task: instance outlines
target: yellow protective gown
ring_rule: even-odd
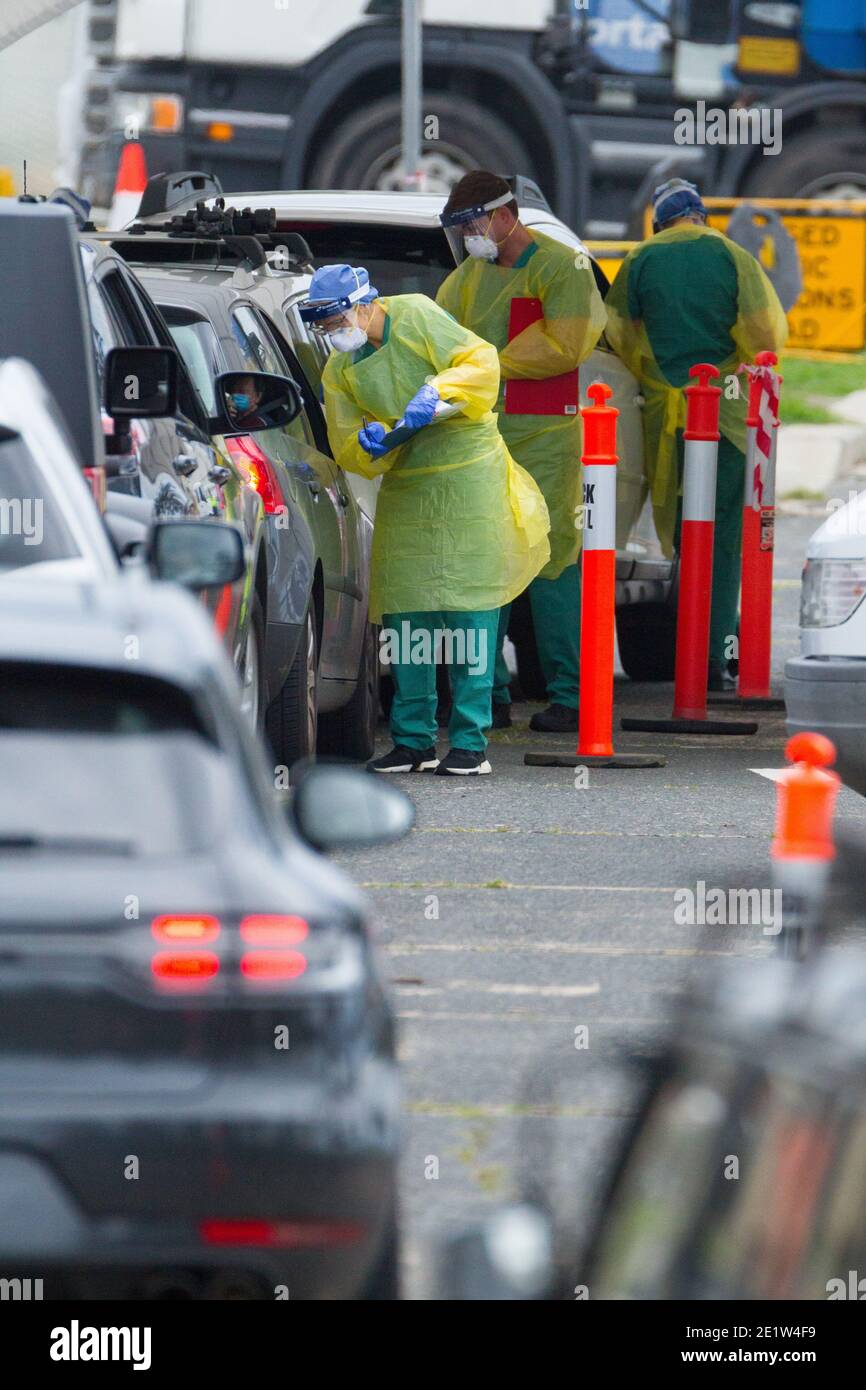
[[[335,353],[328,359],[323,376],[324,404],[329,438],[338,466],[371,479],[384,474],[378,498],[372,557],[370,617],[379,622],[383,613],[490,610],[511,601],[538,573],[549,559],[549,518],[542,494],[527,473],[514,462],[501,438],[493,411],[500,379],[495,349],[461,326],[425,295],[411,294],[382,298],[387,330],[381,348],[366,347],[355,353]],[[426,426],[404,444],[376,460],[362,449],[356,437],[364,422],[377,421],[392,429],[415,392],[428,381],[445,400],[463,405],[462,413]]]
[[[589,264],[583,264],[574,250],[533,229],[531,234],[533,245],[512,268],[469,258],[445,279],[437,294],[437,302],[462,324],[497,347],[502,379],[544,379],[576,369],[592,351],[605,324],[605,309]],[[533,476],[545,497],[551,518],[551,559],[539,577],[554,580],[579,554],[582,533],[575,525],[576,509],[582,501],[582,471],[580,465],[582,431],[580,416],[505,415],[501,389],[497,406],[500,432],[515,459]],[[545,316],[508,342],[508,331],[511,302],[514,297],[540,298]]]
[[[664,376],[656,360],[643,322],[631,320],[628,307],[628,278],[631,267],[644,246],[636,247],[624,260],[605,301],[608,317],[606,336],[611,347],[640,381],[645,401],[643,412],[645,460],[657,534],[666,556],[673,554],[678,494],[681,486],[677,468],[676,433],[686,425],[686,400],[682,387],[675,386]],[[719,430],[739,451],[745,452],[749,381],[743,372],[738,376],[736,389],[724,380],[737,374],[740,364],[751,364],[760,350],[778,351],[787,339],[788,326],[779,300],[757,259],[715,229],[685,223],[661,232],[652,237],[650,245],[681,242],[700,237],[721,237],[734,263],[737,277],[737,317],[734,325],[726,325],[737,350],[723,361],[712,364],[719,368],[721,392]],[[671,284],[671,296],[676,296],[677,284]]]

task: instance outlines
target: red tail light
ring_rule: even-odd
[[[84,467],[83,472],[90,487],[95,501],[100,513],[104,513],[106,504],[106,477],[105,468],[101,465]]]
[[[213,1219],[203,1221],[199,1227],[200,1238],[208,1245],[304,1248],[350,1244],[364,1237],[367,1229],[359,1223],[304,1219],[293,1221],[269,1222],[257,1220],[236,1220]]]
[[[241,922],[239,930],[242,939],[250,945],[265,946],[290,946],[297,945],[307,937],[309,932],[308,923],[301,917],[265,914],[246,916]]]
[[[256,442],[251,436],[238,436],[225,439],[226,447],[233,461],[247,479],[250,485],[262,498],[265,513],[271,515],[281,513],[285,510],[285,505],[274,466]]]
[[[151,965],[153,975],[160,984],[168,988],[195,989],[205,985],[219,973],[220,964],[218,956],[212,952],[202,951],[189,951],[176,953],[164,952],[154,955]]]
[[[302,953],[295,951],[248,951],[242,955],[240,961],[240,969],[243,976],[251,981],[263,983],[293,979],[303,974],[307,967],[307,959]]]
[[[213,941],[220,933],[220,923],[217,917],[207,914],[164,914],[154,918],[152,922],[152,933],[156,939],[165,942],[203,943]]]

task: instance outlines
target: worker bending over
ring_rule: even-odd
[[[439,289],[436,301],[462,324],[497,347],[503,387],[498,399],[499,427],[512,456],[531,474],[544,495],[551,518],[550,561],[528,588],[538,651],[550,708],[533,716],[530,728],[546,732],[576,731],[579,688],[579,509],[582,501],[581,424],[575,388],[573,401],[565,407],[553,400],[546,406],[561,413],[515,413],[504,400],[505,383],[516,379],[542,383],[576,370],[594,348],[605,322],[605,312],[588,255],[521,224],[517,204],[505,179],[491,173],[473,170],[456,184],[440,217],[458,264]],[[500,644],[494,696],[494,728],[510,725],[508,676]],[[512,302],[516,299],[540,301],[540,317],[513,334]],[[500,639],[506,635],[509,613],[506,607],[500,623]]]
[[[507,452],[493,413],[500,379],[496,350],[462,327],[425,295],[409,294],[380,298],[365,269],[333,264],[316,270],[301,317],[330,339],[336,351],[328,358],[322,380],[328,433],[337,466],[368,478],[381,476],[372,553],[370,621],[382,623],[395,686],[390,718],[394,749],[367,765],[371,771],[386,773],[425,771],[463,775],[488,773],[487,748],[499,610],[528,584],[549,559],[547,510],[541,492]],[[449,725],[450,751],[440,763],[436,754],[437,702],[434,638],[444,637],[454,701]]]
[[[736,647],[748,394],[748,378],[738,370],[764,350],[779,351],[787,338],[787,322],[777,295],[757,260],[719,231],[706,226],[706,212],[696,186],[676,178],[658,186],[653,196],[653,237],[628,253],[606,298],[608,342],[639,379],[644,397],[645,456],[657,534],[668,557],[678,548],[684,451],[685,400],[682,389],[689,382],[689,367],[704,362],[717,366],[722,380],[714,542],[708,688],[713,691],[731,689],[735,683],[726,663]]]

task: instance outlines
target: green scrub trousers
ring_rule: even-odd
[[[724,665],[736,647],[729,644],[737,632],[738,607],[741,571],[742,516],[745,468],[745,455],[722,434],[719,443],[716,489],[709,660]],[[678,465],[681,479],[684,463],[684,440],[680,430],[677,434]],[[683,496],[679,496],[675,540],[679,550]]]
[[[536,578],[528,587],[534,629],[540,664],[547,684],[547,697],[549,702],[577,710],[579,701],[580,589],[580,561],[566,567],[556,579]],[[502,648],[508,626],[511,604],[500,609],[500,617],[493,696],[494,704],[510,703],[509,675]]]
[[[434,630],[444,629],[453,634],[463,633],[462,651],[458,638],[448,666],[452,693],[452,710],[448,728],[451,747],[479,753],[485,751],[492,717],[491,702],[500,609],[480,611],[425,611],[383,615],[382,630],[389,629],[398,634],[401,660],[390,663],[395,690],[390,715],[390,727],[394,745],[425,751],[437,742],[437,694],[435,662],[412,661],[403,638],[405,622],[412,633],[428,631],[435,648]],[[467,659],[457,661],[459,654]]]

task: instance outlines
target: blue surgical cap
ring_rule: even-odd
[[[694,184],[679,178],[673,178],[657,187],[652,195],[653,230],[657,231],[670,221],[691,212],[697,212],[706,216],[706,211],[698,189]]]
[[[367,270],[362,267],[351,267],[345,263],[320,267],[313,275],[308,294],[308,302],[301,306],[301,317],[306,322],[316,322],[342,312],[359,303],[370,303],[378,297],[377,289],[371,286]]]

